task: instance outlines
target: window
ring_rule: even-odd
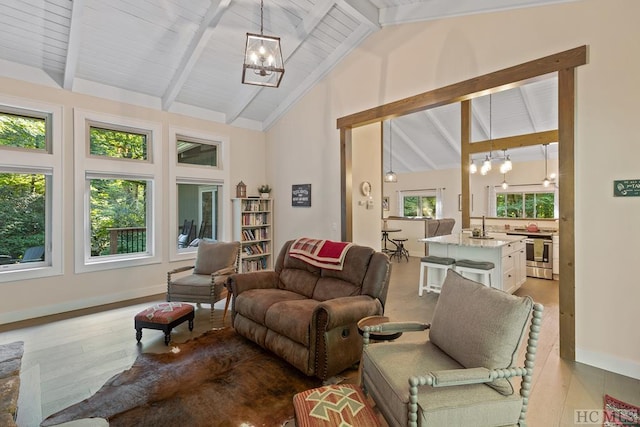
[[[0,96],[0,282],[49,276],[62,273],[61,237],[62,233],[61,196],[62,192],[60,143],[61,139],[61,107]]]
[[[496,194],[496,217],[522,218],[555,218],[555,192],[501,192]]]
[[[13,113],[0,111],[0,146],[7,147],[11,147],[24,149],[41,150],[45,151],[49,145],[51,132],[47,131],[51,121],[51,114],[45,114],[34,112]],[[20,111],[19,109],[6,109],[9,111]]]
[[[161,124],[90,112],[76,110],[74,119],[75,149],[75,198],[76,217],[84,220],[76,222],[76,272],[83,272],[153,263],[160,261],[156,222],[162,210],[162,200],[159,185],[162,174],[161,147]]]
[[[435,218],[436,214],[436,195],[432,196],[404,196],[402,200],[403,206],[403,216],[408,217],[428,217]]]
[[[119,130],[115,128],[105,128],[104,125],[90,125],[89,130],[90,134],[89,143],[89,152],[91,155],[121,159],[147,160],[147,142],[149,135],[138,130]]]
[[[90,219],[91,257],[138,253],[146,253],[147,241],[148,194],[147,189],[151,186],[149,181],[121,178],[89,178],[90,194]]]
[[[229,171],[223,166],[229,163],[228,138],[196,131],[170,127],[169,141],[174,145],[170,152],[170,182],[173,182],[173,188],[169,194],[169,205],[172,206],[169,219],[170,229],[169,237],[172,241],[170,257],[172,261],[194,258],[200,239],[230,240],[230,217]]]
[[[217,168],[218,166],[218,152],[219,144],[211,141],[198,141],[192,138],[181,136],[179,136],[176,143],[177,153],[177,160],[178,164],[207,166]]]

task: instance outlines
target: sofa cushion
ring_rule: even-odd
[[[315,287],[319,277],[319,271],[309,271],[305,269],[293,268],[283,268],[279,277],[280,281],[279,286],[282,289],[297,293],[309,298],[311,298]]]
[[[318,281],[313,294],[313,299],[320,301],[324,301],[345,296],[353,296],[361,294],[361,287],[346,281],[335,278],[322,277]]]
[[[514,296],[502,291],[486,287],[479,283],[469,280],[450,270],[447,275],[435,309],[430,332],[430,340],[446,353],[466,368],[483,367],[493,369],[510,367],[516,362],[519,345],[526,332],[529,317],[534,303],[531,298]],[[504,395],[512,394],[514,390],[510,382],[504,378],[489,384]]]
[[[311,322],[314,310],[320,302],[312,299],[297,299],[281,301],[273,304],[267,310],[264,324],[271,330],[305,346],[308,347],[310,343],[310,330]]]
[[[305,296],[290,291],[279,289],[252,289],[243,292],[237,296],[234,305],[234,310],[239,313],[257,323],[265,325],[266,314],[270,307],[278,302],[290,300],[307,300]]]
[[[198,245],[197,253],[194,271],[195,274],[212,274],[224,268],[235,265],[238,256],[239,242],[211,242],[203,240]]]

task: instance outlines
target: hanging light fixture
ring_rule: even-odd
[[[504,161],[501,165],[500,168],[500,172],[504,174],[512,170],[512,163],[510,159],[510,156],[506,154],[506,150],[507,149],[503,150],[504,156]]]
[[[469,168],[469,172],[472,174],[475,174],[477,171],[477,166],[472,158]]]
[[[502,189],[505,189],[505,191],[508,187],[508,183],[506,181],[506,175],[504,172],[503,175]]]
[[[548,144],[544,144],[545,158],[545,177],[543,181],[543,185],[544,187],[548,187],[550,185],[550,181],[548,177],[547,169],[548,155]]]
[[[489,154],[485,156],[485,159],[482,165],[481,170],[481,175],[486,175],[492,168],[491,160],[492,154],[492,96],[493,95],[489,94],[489,133],[490,149]]]
[[[279,37],[267,36],[263,35],[263,0],[260,1],[260,34],[247,33],[246,45],[242,77],[242,83],[261,86],[274,87],[279,87],[281,81],[284,74],[284,68],[282,54]]]
[[[392,149],[392,129],[391,120],[389,120],[389,142],[390,146],[389,153],[389,169],[387,173],[386,171],[384,178],[384,182],[393,183],[397,182],[397,176],[395,172],[393,172],[392,167],[392,158],[393,154]]]

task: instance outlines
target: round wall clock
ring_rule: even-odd
[[[371,193],[371,186],[370,182],[366,181],[363,181],[361,184],[360,188],[361,192],[364,196],[369,196]]]

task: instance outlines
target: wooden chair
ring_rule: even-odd
[[[198,246],[195,265],[181,267],[167,272],[167,290],[166,301],[172,301],[202,303],[207,303],[211,305],[211,321],[213,318],[214,304],[228,295],[225,285],[228,276],[238,271],[238,267],[240,252],[240,242],[215,242],[203,240]],[[192,270],[192,274],[176,276],[177,274]],[[229,299],[228,299],[225,308],[225,315],[228,308]]]

